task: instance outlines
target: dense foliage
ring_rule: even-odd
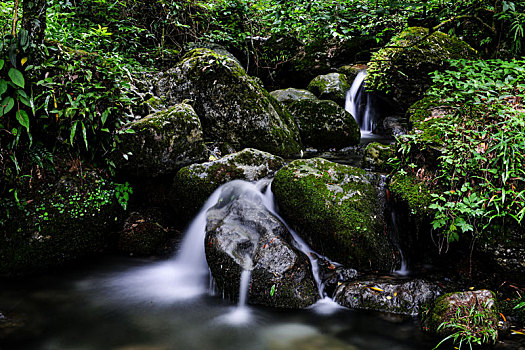
[[[401,144],[400,171],[413,173],[435,191],[430,208],[435,210],[434,229],[442,231],[446,241],[456,241],[462,233],[472,232],[475,236],[488,227],[491,222],[511,219],[520,225],[525,217],[525,136],[523,132],[525,125],[525,112],[522,105],[525,94],[525,60],[488,60],[484,61],[451,61],[452,69],[442,73],[433,73],[434,84],[423,101],[414,106],[414,130],[410,135],[404,136]],[[433,149],[438,150],[439,156],[436,160],[426,159],[421,155]]]

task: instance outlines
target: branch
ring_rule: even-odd
[[[454,21],[464,19],[471,19],[475,20],[481,24],[484,28],[488,30],[491,34],[496,35],[496,30],[483,21],[482,19],[475,15],[458,15],[460,16],[455,16],[443,22],[432,28],[432,31],[436,31],[443,26],[444,26]]]

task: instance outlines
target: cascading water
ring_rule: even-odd
[[[373,113],[370,96],[365,90],[365,86],[364,81],[366,77],[366,70],[361,70],[357,75],[352,84],[351,88],[347,91],[346,98],[345,108],[354,118],[358,124],[362,132],[372,132],[374,126]]]

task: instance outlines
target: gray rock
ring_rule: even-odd
[[[256,79],[248,76],[242,67],[234,60],[227,56],[221,55],[209,49],[195,49],[187,54],[175,67],[160,75],[155,89],[156,95],[163,97],[168,104],[179,103],[186,99],[193,100],[192,104],[202,123],[205,138],[209,140],[227,142],[243,147],[252,147],[280,155],[290,155],[300,152],[301,146],[298,130],[291,116],[283,106],[264,89]]]
[[[339,105],[344,108],[346,99],[346,92],[350,89],[351,85],[347,80],[346,75],[338,73],[329,73],[329,74],[318,76],[311,81],[308,86],[308,90],[310,91],[319,98],[325,100],[331,100],[335,102]]]
[[[261,193],[248,183],[235,180],[224,187],[217,205],[208,210],[205,243],[207,261],[219,291],[232,298],[237,298],[239,290],[239,283],[242,270],[251,271],[251,280],[248,299],[248,303],[287,308],[303,308],[312,304],[320,297],[312,274],[308,258],[290,244],[290,234],[283,223],[264,207]]]
[[[321,100],[305,99],[292,102],[288,107],[295,119],[299,128],[302,140],[305,145],[320,149],[341,148],[359,144],[361,135],[359,127],[357,123],[350,113],[332,101],[326,100]]]
[[[347,282],[339,285],[335,293],[335,301],[341,305],[354,309],[362,309],[408,315],[418,315],[421,311],[422,306],[426,305],[434,301],[442,292],[440,287],[436,285],[420,279],[410,280],[399,280],[379,279],[377,280],[364,280]]]
[[[372,171],[386,172],[390,171],[391,167],[387,163],[389,158],[393,157],[395,155],[394,150],[394,145],[385,145],[377,142],[373,142],[368,144],[364,151],[363,158],[362,167],[364,168],[374,170]]]
[[[204,144],[200,120],[191,106],[187,104],[178,104],[168,109],[157,112],[125,126],[121,132],[119,145],[113,156],[117,168],[128,175],[147,178],[172,173],[186,165],[207,159],[207,151]]]
[[[317,97],[311,92],[307,90],[292,88],[286,88],[288,89],[275,90],[269,93],[280,102],[287,104],[297,101],[304,100],[317,100]]]

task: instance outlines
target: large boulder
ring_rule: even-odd
[[[366,169],[372,169],[373,171],[388,172],[391,170],[391,166],[388,164],[388,160],[395,155],[394,149],[394,145],[387,145],[376,142],[372,142],[367,145],[364,151],[363,158],[362,167]]]
[[[186,99],[192,100],[194,108],[200,118],[206,140],[229,142],[240,147],[252,147],[280,155],[289,155],[298,153],[301,149],[301,145],[298,130],[291,116],[260,84],[257,79],[248,76],[242,67],[234,60],[227,56],[221,55],[209,49],[196,49],[191,51],[173,68],[162,74],[156,85],[156,94],[163,97],[167,105],[179,103]]]
[[[419,314],[423,307],[433,302],[442,292],[440,287],[436,285],[420,279],[406,280],[379,279],[377,280],[364,280],[347,282],[339,285],[335,293],[335,301],[344,306],[353,309],[362,309],[415,316]]]
[[[361,135],[359,127],[352,115],[333,101],[325,100],[304,99],[293,102],[287,107],[294,117],[299,127],[302,140],[305,145],[320,149],[341,148],[359,144]]]
[[[204,144],[200,120],[191,106],[187,104],[178,104],[170,108],[154,113],[146,117],[128,124],[121,130],[120,142],[114,156],[118,168],[127,175],[145,178],[155,177],[160,175],[172,173],[186,165],[206,159],[207,151]]]
[[[351,82],[348,82],[347,78],[344,74],[336,73],[328,73],[330,74],[322,75],[318,76],[311,81],[308,86],[308,90],[315,94],[319,99],[326,100],[331,100],[335,102],[339,105],[344,108],[346,100],[346,94],[351,86]]]
[[[64,176],[55,183],[50,183],[43,189],[29,193],[19,193],[20,198],[25,198],[24,205],[2,203],[9,216],[1,222],[3,231],[0,235],[0,275],[11,275],[36,273],[69,263],[80,258],[97,253],[103,250],[112,238],[110,234],[114,225],[121,214],[122,209],[116,196],[116,185],[101,178],[95,171],[85,170],[82,177],[70,175]]]
[[[486,290],[471,291],[450,293],[441,296],[436,299],[433,306],[424,317],[422,325],[424,330],[435,336],[446,337],[457,332],[462,332],[463,336],[462,340],[478,338],[482,344],[494,344],[498,338],[498,322],[500,319],[495,295],[492,291]]]
[[[251,280],[248,298],[248,303],[287,308],[302,308],[311,305],[320,297],[312,273],[308,257],[290,244],[291,236],[285,225],[264,206],[261,192],[252,184],[240,181],[234,181],[224,186],[217,204],[208,210],[205,241],[206,257],[213,277],[219,290],[229,297],[237,298],[239,291],[240,277],[243,270],[251,271]]]
[[[368,70],[366,80],[366,86],[369,91],[378,91],[388,94],[404,111],[416,101],[422,98],[423,94],[430,86],[432,81],[429,72],[446,69],[447,65],[446,61],[452,59],[469,59],[477,57],[477,52],[466,43],[460,40],[438,31],[431,33],[427,28],[417,27],[411,27],[391,39],[390,43],[373,55],[371,60],[368,64]]]
[[[275,196],[283,215],[292,224],[299,229],[303,237],[313,248],[331,259],[358,270],[375,270],[390,271],[398,264],[397,250],[391,243],[384,230],[383,207],[379,200],[378,191],[374,185],[378,180],[371,175],[367,175],[364,170],[331,162],[320,158],[305,160],[295,160],[277,172],[272,185]]]
[[[288,89],[275,90],[269,93],[280,102],[285,104],[289,104],[296,101],[303,100],[317,100],[317,97],[311,92],[307,90],[302,89],[290,88],[286,88]]]
[[[173,189],[175,201],[174,206],[181,214],[191,217],[196,214],[212,193],[221,185],[233,180],[238,179],[248,181],[256,181],[265,178],[270,178],[284,165],[284,161],[281,157],[275,156],[269,153],[249,148],[236,153],[231,154],[217,160],[200,164],[195,164],[182,168],[177,174],[174,181]]]

